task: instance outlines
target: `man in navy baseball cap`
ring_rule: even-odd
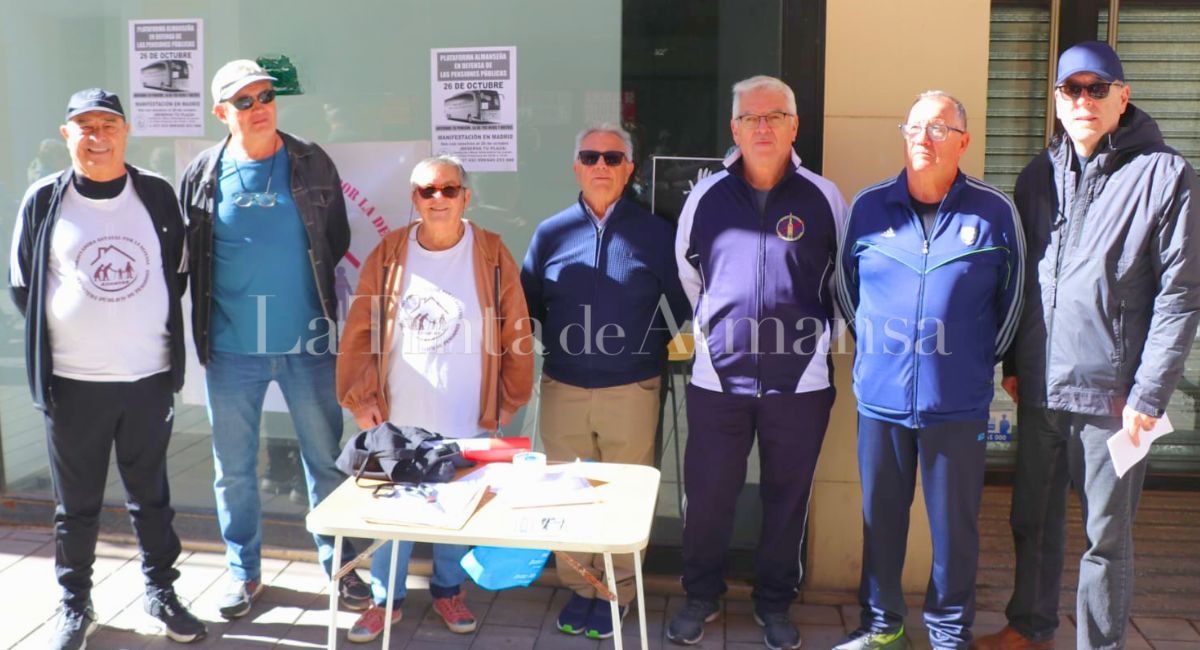
[[[1146,470],[1145,461],[1117,472],[1107,442],[1133,447],[1151,444],[1140,436],[1156,427],[1179,381],[1200,319],[1200,201],[1200,182],[1188,162],[1165,142],[1156,121],[1129,101],[1131,92],[1119,56],[1106,44],[1092,41],[1072,46],[1061,55],[1054,93],[1056,113],[1064,129],[1021,172],[1012,196],[1022,219],[1029,251],[1043,251],[1036,263],[1025,266],[1024,295],[1029,297],[1021,316],[1014,348],[1005,359],[1002,385],[1018,405],[1018,442],[1011,517],[1016,556],[1014,591],[1006,609],[1007,624],[1000,632],[976,639],[977,650],[1051,649],[1060,620],[1058,606],[1064,560],[1067,493],[1074,484],[1084,506],[1087,549],[1079,561],[1076,607],[1076,647],[1123,648],[1133,592],[1132,528]]]
[[[54,526],[55,572],[60,589],[60,606],[44,646],[53,650],[80,650],[98,623],[92,603],[97,540],[113,454],[139,547],[145,587],[144,609],[174,642],[189,643],[206,638],[207,626],[189,611],[175,591],[181,543],[173,525],[167,458],[174,423],[173,394],[182,388],[185,364],[182,295],[186,286],[186,230],[173,188],[164,178],[125,162],[130,127],[118,96],[105,90],[92,87],[71,95],[60,131],[72,164],[34,182],[25,194],[14,225],[9,284],[13,300],[26,322],[26,354],[32,370],[28,377],[33,406],[43,412],[55,504]]]
[[[1072,76],[1082,73],[1091,73],[1108,83],[1122,81],[1125,77],[1121,62],[1115,51],[1105,43],[1094,41],[1087,41],[1074,46],[1063,52],[1059,60],[1056,86],[1060,86]]]
[[[100,88],[91,88],[75,92],[69,100],[65,119],[69,120],[76,116],[87,112],[98,111],[114,114],[124,119],[126,117],[119,97],[115,94]]]

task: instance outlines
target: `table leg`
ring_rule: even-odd
[[[642,650],[648,650],[647,619],[646,607],[644,597],[644,587],[642,569],[642,558],[640,553],[634,552],[634,564],[636,591],[639,613],[639,621],[640,637]]]
[[[609,602],[613,624],[613,630],[614,634],[613,638],[615,650],[623,650],[622,627],[622,622],[619,616],[619,606],[617,600],[613,600]],[[615,598],[618,593],[611,553],[604,553],[605,571],[608,578],[608,587]]]
[[[394,586],[397,560],[398,556],[398,543],[393,539],[391,546],[388,583],[386,594],[386,599],[383,640],[381,648],[387,650],[390,646],[390,635],[393,609],[394,605],[393,602]]]
[[[332,562],[330,574],[330,582],[328,587],[329,595],[329,620],[327,646],[329,650],[337,650],[337,637],[338,585],[338,575],[343,542],[343,535],[335,535]]]

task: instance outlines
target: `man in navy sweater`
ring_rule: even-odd
[[[574,171],[582,192],[574,204],[541,223],[534,233],[520,276],[531,316],[540,321],[544,354],[539,425],[548,459],[564,461],[579,459],[623,463],[652,464],[660,400],[660,382],[669,340],[678,323],[690,317],[690,307],[679,282],[673,251],[673,226],[621,196],[633,170],[631,137],[619,126],[604,124],[585,129],[576,138]],[[556,622],[562,632],[606,639],[614,633],[610,608],[560,553],[557,564],[561,581],[574,592]],[[622,617],[634,595],[632,556],[613,557]],[[605,581],[603,556],[576,554],[572,557],[583,567],[591,567]]]

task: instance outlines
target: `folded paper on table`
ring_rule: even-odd
[[[373,499],[370,510],[362,517],[368,522],[384,524],[415,525],[456,530],[462,528],[477,508],[486,490],[486,484],[478,481],[458,481],[450,483],[430,484],[421,484],[417,486],[397,486],[392,494]]]
[[[1168,416],[1164,414],[1157,422],[1153,428],[1140,434],[1139,446],[1135,447],[1127,434],[1122,430],[1108,438],[1107,443],[1114,469],[1118,477],[1123,477],[1131,467],[1145,458],[1149,451],[1151,444],[1159,438],[1173,431],[1173,427]]]
[[[482,482],[488,484],[501,500],[510,508],[530,508],[590,504],[601,500],[592,482],[581,476],[575,463],[544,466],[527,465],[491,464],[477,469],[462,477],[460,481]]]

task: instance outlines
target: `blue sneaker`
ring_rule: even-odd
[[[608,601],[596,599],[586,624],[585,637],[599,640],[611,638],[614,634],[614,625],[611,613],[611,607]],[[629,610],[629,606],[618,606],[618,624],[623,621]]]
[[[561,611],[557,619],[557,628],[562,632],[572,635],[578,635],[584,632],[594,605],[598,602],[596,599],[588,598],[573,593]]]

